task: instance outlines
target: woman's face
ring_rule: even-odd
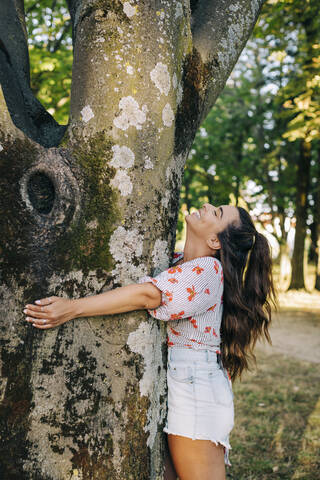
[[[227,227],[230,223],[236,223],[240,221],[239,212],[236,207],[229,205],[224,205],[217,207],[207,203],[205,203],[198,211],[186,216],[187,229],[191,231],[197,238],[206,241],[209,239],[217,240],[217,235]]]

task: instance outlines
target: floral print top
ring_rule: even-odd
[[[172,266],[155,277],[146,276],[140,279],[138,283],[151,282],[162,291],[162,303],[158,308],[148,311],[154,318],[168,322],[167,330],[169,347],[174,347],[211,350],[219,353],[220,341],[220,329],[223,307],[223,274],[221,262],[212,257],[200,257],[179,265]],[[175,253],[174,258],[174,264],[183,258],[183,253]]]

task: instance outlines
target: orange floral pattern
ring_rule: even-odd
[[[173,296],[172,292],[166,291],[165,290],[165,294],[170,302],[173,300]]]
[[[162,301],[159,307],[148,312],[158,320],[168,321],[167,332],[168,337],[167,341],[169,347],[180,347],[196,349],[207,349],[218,352],[220,351],[220,327],[222,314],[223,290],[223,273],[221,264],[218,259],[210,257],[202,257],[177,265],[172,266],[155,277],[143,277],[139,282],[151,281],[162,293]],[[173,257],[178,261],[182,258],[182,254],[177,254]]]
[[[171,314],[170,319],[172,320],[176,320],[181,319],[184,314],[184,311],[182,311],[177,314],[173,313],[175,314]]]
[[[175,335],[178,336],[182,334],[173,328],[171,327],[170,327],[170,331]]]
[[[191,319],[190,321],[193,326],[193,327],[197,329],[198,327],[196,319],[192,318],[194,319]]]
[[[217,304],[215,304],[209,308],[208,309],[207,311],[214,311],[216,307]]]
[[[169,274],[181,273],[182,272],[182,268],[179,266],[175,266],[177,267],[172,267],[167,270]]]
[[[168,281],[173,284],[176,283],[178,283],[178,280],[176,278],[172,277],[173,278],[169,278]]]
[[[190,301],[192,301],[194,298],[197,292],[196,293],[195,288],[193,284],[192,287],[186,289],[189,294],[188,299]]]
[[[194,272],[196,272],[197,275],[201,274],[204,270],[204,268],[202,268],[198,265],[196,266],[191,270]]]
[[[204,344],[203,343],[195,339],[191,339],[191,341],[200,345]]]
[[[214,268],[217,275],[219,271],[219,265],[217,261],[215,259],[214,264]]]

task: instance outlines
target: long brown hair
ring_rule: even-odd
[[[249,367],[250,361],[255,359],[253,349],[259,337],[263,337],[271,344],[271,340],[268,330],[271,320],[271,304],[275,302],[275,291],[272,278],[272,262],[270,248],[266,238],[256,230],[251,218],[247,211],[237,206],[241,223],[231,224],[222,232],[217,234],[222,248],[216,254],[222,264],[224,277],[223,312],[221,328],[222,343],[221,347],[222,363],[228,370],[233,380]]]

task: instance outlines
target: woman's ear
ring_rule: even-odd
[[[221,245],[219,240],[217,236],[215,235],[212,236],[206,240],[206,242],[210,249],[215,250],[219,250],[221,249]]]

